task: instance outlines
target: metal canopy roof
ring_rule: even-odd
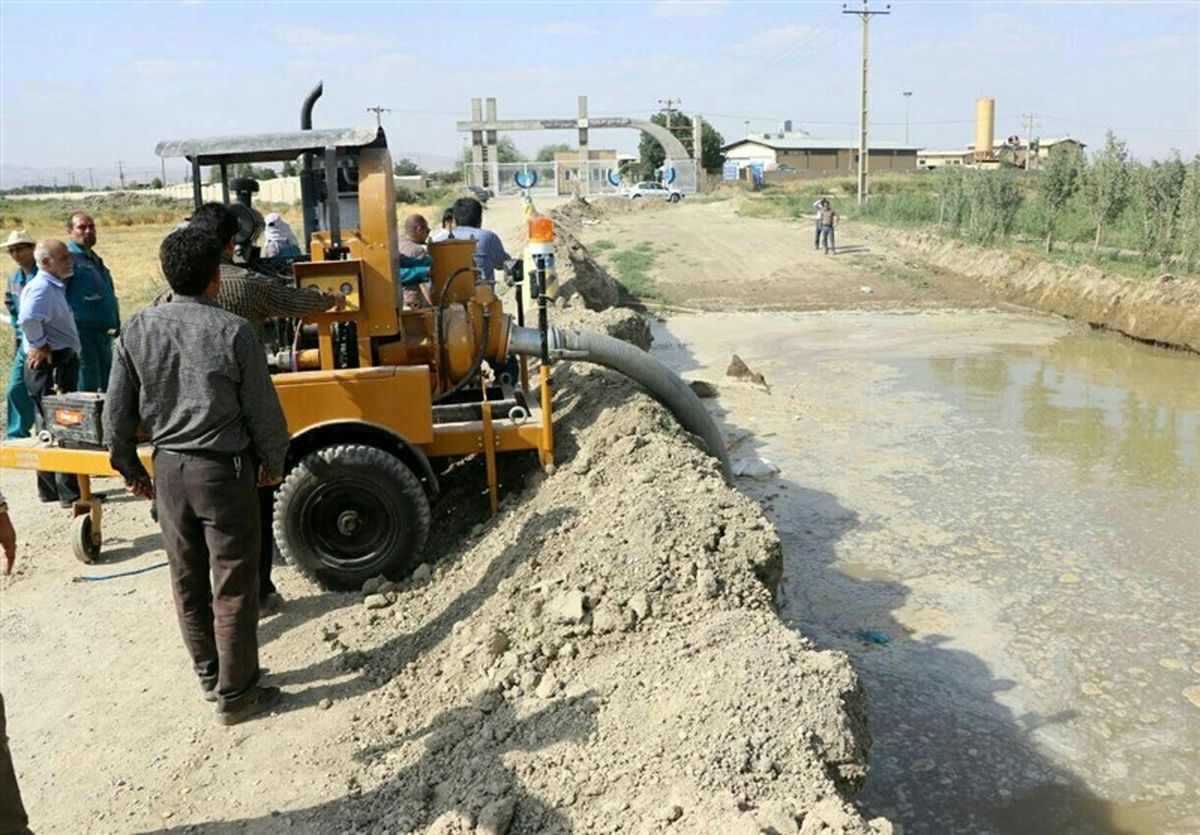
[[[339,148],[387,147],[383,129],[366,127],[310,130],[303,131],[162,141],[157,144],[154,152],[161,157],[185,157],[202,165],[209,165],[221,162],[265,162],[293,160],[303,153],[322,153],[326,147]]]

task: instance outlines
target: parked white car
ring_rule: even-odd
[[[657,197],[673,203],[679,202],[684,196],[682,192],[674,188],[655,181],[644,181],[624,190],[623,194],[631,199],[636,199],[644,197]]]

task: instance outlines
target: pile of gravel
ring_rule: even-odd
[[[343,801],[288,815],[293,825],[320,832],[552,833],[685,832],[744,833],[891,832],[887,821],[864,822],[848,804],[863,784],[868,751],[863,691],[844,654],[819,651],[776,618],[773,593],[781,574],[781,548],[776,533],[757,505],[725,483],[715,462],[693,444],[663,409],[617,374],[588,366],[563,364],[555,367],[559,469],[553,474],[509,472],[509,492],[498,515],[468,529],[442,507],[437,535],[455,542],[401,585],[370,583],[350,609],[327,616],[323,625],[330,665],[358,675],[367,693],[357,702],[352,739],[357,752]],[[618,332],[649,345],[646,324],[629,311],[609,311],[600,318],[574,308],[555,314],[560,325]]]

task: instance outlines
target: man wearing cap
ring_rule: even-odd
[[[67,245],[75,265],[75,278],[68,287],[68,300],[74,313],[82,349],[80,353],[80,389],[84,391],[103,391],[107,388],[112,362],[113,339],[120,326],[119,307],[111,274],[101,258],[93,249],[97,239],[95,221],[83,211],[77,211],[66,221],[69,238]]]
[[[8,235],[5,246],[18,268],[9,277],[5,288],[4,301],[15,334],[14,351],[6,394],[6,412],[7,416],[6,437],[12,439],[28,437],[34,424],[34,406],[24,382],[24,366],[26,358],[18,320],[20,297],[25,287],[33,278],[37,271],[34,255],[35,240],[24,230],[17,230]]]
[[[39,270],[22,293],[18,317],[27,355],[24,376],[29,395],[35,406],[35,424],[41,425],[40,407],[42,398],[56,390],[60,393],[68,393],[76,390],[79,368],[80,342],[74,316],[67,298],[67,289],[74,273],[74,263],[65,244],[57,239],[45,239],[38,242],[33,252]],[[58,500],[61,506],[70,507],[80,496],[77,478],[70,474],[37,472],[39,498],[44,502]]]

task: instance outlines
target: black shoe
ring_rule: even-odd
[[[236,725],[268,712],[281,701],[283,695],[281,689],[275,686],[263,687],[255,686],[237,699],[234,705],[224,710],[218,710],[217,716],[219,724],[226,726]]]
[[[202,682],[203,697],[206,702],[215,703],[219,700],[216,684],[210,689],[205,688]],[[269,674],[269,669],[262,666],[251,680],[251,687],[258,685],[264,675]]]

